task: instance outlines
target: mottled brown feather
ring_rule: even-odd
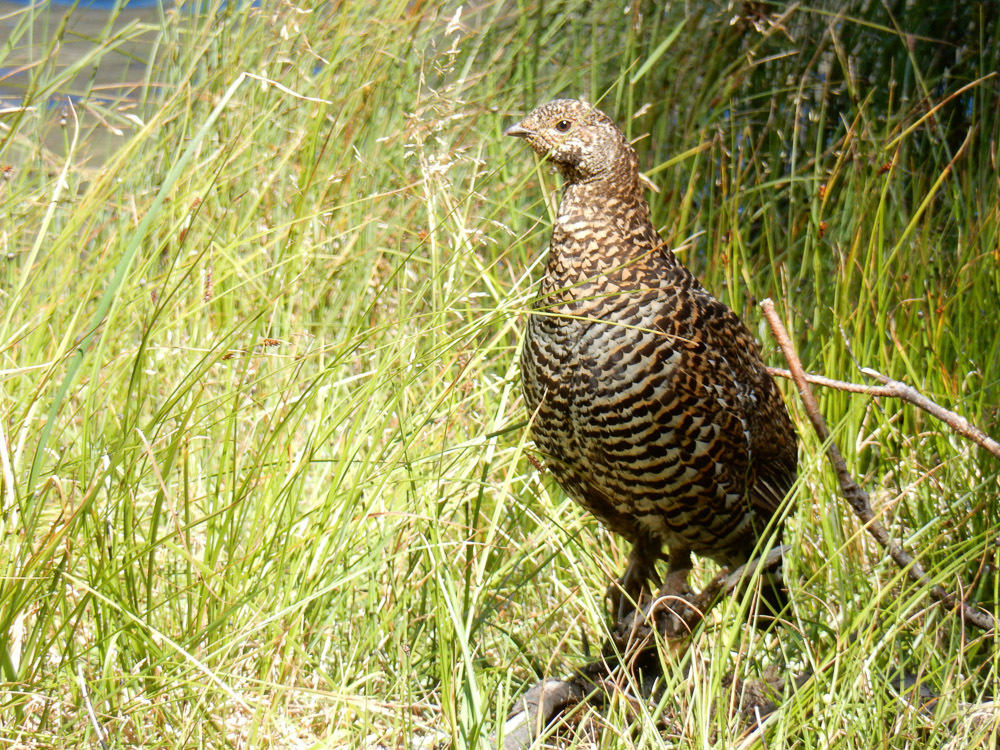
[[[655,561],[667,547],[672,567],[684,571],[691,551],[729,565],[744,563],[796,478],[796,438],[780,395],[761,361],[758,346],[741,320],[703,287],[665,245],[654,228],[639,180],[637,155],[610,118],[584,102],[559,99],[539,107],[506,132],[525,139],[539,155],[555,164],[564,178],[564,190],[550,245],[545,275],[529,321],[521,361],[524,392],[535,442],[560,485],[580,504],[635,545],[625,586],[630,597],[638,597],[637,585],[654,574]]]

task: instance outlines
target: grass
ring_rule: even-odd
[[[668,9],[488,0],[474,7],[396,2],[339,4],[336,11],[277,4],[206,4],[205,14],[168,11],[94,34],[92,50],[70,71],[52,62],[73,26],[38,8],[17,12],[0,65],[34,63],[21,77],[25,106],[0,114],[0,737],[6,747],[430,747],[480,745],[501,721],[513,697],[543,674],[561,675],[583,660],[607,633],[602,591],[624,565],[624,546],[583,513],[531,462],[516,357],[523,320],[543,263],[557,181],[501,130],[532,105],[555,95],[584,95],[609,110],[635,138],[644,170],[660,188],[650,195],[655,220],[685,261],[758,332],[771,364],[782,365],[755,301],[771,295],[788,321],[808,370],[859,381],[859,364],[907,381],[996,435],[1000,400],[997,20],[987,4],[963,4],[975,34],[946,71],[931,65],[940,46],[919,17],[892,17],[888,6],[834,17],[820,5],[776,7],[774,15],[740,16],[709,4]],[[799,691],[781,696],[781,709],[764,734],[767,747],[963,747],[996,744],[997,716],[969,721],[966,704],[993,699],[1000,674],[996,637],[965,629],[885,560],[836,497],[836,482],[788,384],[781,384],[800,433],[800,478],[786,536],[794,549],[787,566],[794,604],[790,627],[769,638],[745,631],[729,607],[695,637],[688,654],[666,666],[666,698],[645,708],[627,733],[605,732],[598,747],[732,747],[742,740],[739,720],[716,711],[726,675],[754,676],[775,665],[816,675]],[[997,612],[1000,492],[996,462],[926,415],[899,404],[824,390],[819,405],[888,526],[945,586]],[[927,713],[901,707],[886,677],[903,667],[942,695]],[[132,60],[124,79],[136,85],[116,99],[94,84],[93,66]],[[613,705],[606,720],[612,727],[629,725],[629,706]],[[71,106],[48,104],[57,91],[76,94]]]

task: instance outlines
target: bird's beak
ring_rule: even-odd
[[[510,127],[504,131],[504,135],[518,137],[527,137],[535,133],[533,131],[525,128],[519,123]]]

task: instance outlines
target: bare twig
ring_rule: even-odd
[[[956,413],[942,407],[907,384],[889,378],[869,368],[862,368],[862,373],[879,381],[884,385],[870,385],[853,383],[805,373],[804,377],[806,382],[848,392],[864,394],[879,397],[897,398],[908,402],[944,422],[956,432],[979,445],[1000,459],[1000,444]],[[784,368],[767,367],[767,371],[772,375],[795,380],[792,372]]]
[[[931,583],[921,564],[895,541],[875,515],[872,509],[869,495],[854,480],[838,447],[831,437],[830,432],[820,412],[806,375],[785,328],[775,310],[773,302],[768,298],[760,303],[767,320],[789,365],[791,376],[796,385],[807,414],[820,441],[825,445],[828,458],[835,471],[842,494],[868,531],[887,552],[897,565],[914,581],[928,588],[931,596],[949,609],[961,608],[964,620],[986,631],[995,628],[996,624],[992,616],[982,610],[973,607],[938,585]]]
[[[852,383],[809,373],[804,373],[805,380],[809,383],[848,392],[877,396],[895,396],[896,394],[881,386]],[[788,379],[794,379],[792,372],[787,369],[769,366],[765,368],[772,377],[780,377]]]
[[[949,425],[954,430],[961,435],[975,442],[1000,459],[1000,443],[988,436],[961,416],[940,406],[907,384],[893,380],[869,368],[862,368],[863,373],[880,381],[885,389],[891,392],[894,396],[909,402]]]

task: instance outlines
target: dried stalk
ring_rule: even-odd
[[[931,583],[921,564],[892,538],[873,512],[869,495],[855,482],[837,445],[833,440],[810,387],[809,381],[783,324],[778,316],[770,298],[759,303],[789,365],[791,377],[795,383],[807,414],[820,441],[825,445],[828,458],[835,471],[842,495],[876,541],[885,549],[896,564],[914,581],[928,588],[932,597],[950,609],[960,608],[964,620],[986,631],[992,630],[996,625],[994,618],[987,612],[973,607],[938,585]],[[891,388],[894,382],[870,371],[865,373],[882,380],[885,388]],[[917,394],[912,388],[899,383],[905,389],[891,394],[903,398],[900,393]],[[946,411],[921,396],[923,409],[929,404],[941,412]]]

